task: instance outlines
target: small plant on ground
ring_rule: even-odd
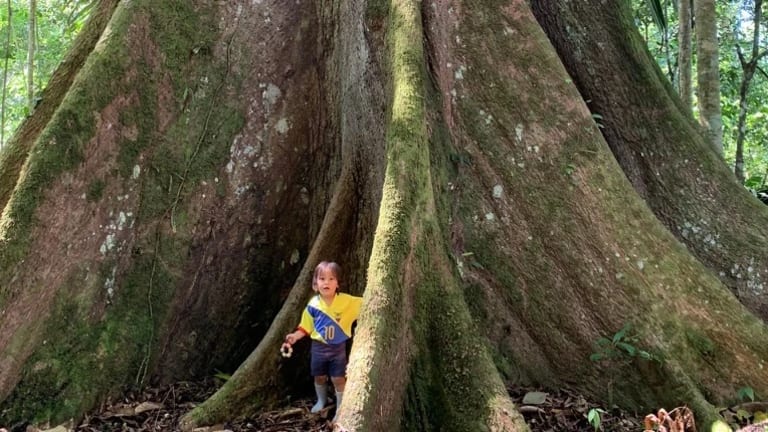
[[[601,428],[602,419],[600,414],[604,414],[607,412],[600,408],[593,408],[588,411],[587,418],[588,422],[592,425],[595,431],[596,432]]]
[[[608,390],[609,392],[609,403],[613,405],[613,396],[612,398],[613,386],[617,372],[621,367],[629,364],[638,358],[650,361],[656,361],[661,362],[661,359],[647,351],[636,347],[639,340],[637,336],[631,333],[632,325],[627,323],[611,337],[601,337],[597,339],[595,343],[596,349],[590,356],[590,360],[597,362],[606,362],[611,365],[610,370]]]
[[[631,328],[631,324],[627,323],[609,339],[605,337],[600,337],[596,342],[597,350],[589,357],[592,361],[615,360],[630,360],[637,357],[647,360],[659,360],[657,357],[647,351],[640,349],[636,346],[638,340],[637,336],[630,334]]]
[[[768,415],[765,402],[756,402],[756,396],[753,388],[749,386],[741,387],[737,392],[737,396],[740,403],[720,410],[720,414],[723,421],[728,423],[730,427],[735,428],[744,427],[738,431],[758,431],[763,432],[768,430]]]
[[[737,393],[740,400],[744,402],[748,400],[754,402],[755,398],[754,391],[751,387],[747,386],[740,388]]]

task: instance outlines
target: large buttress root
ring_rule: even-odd
[[[311,294],[311,279],[315,264],[329,256],[340,256],[342,252],[341,241],[345,233],[354,228],[349,225],[354,219],[346,210],[353,196],[350,176],[342,175],[320,231],[303,267],[281,309],[257,347],[218,391],[202,404],[182,418],[181,427],[186,430],[203,425],[251,414],[262,407],[274,404],[281,395],[278,389],[281,384],[278,379],[281,360],[278,351],[286,334],[294,330],[303,309]]]
[[[591,6],[580,2],[541,1],[532,3],[533,10],[591,111],[600,120],[601,132],[636,191],[642,196],[660,221],[730,288],[746,307],[766,322],[768,318],[768,229],[768,210],[739,184],[685,108],[649,54],[624,3],[615,3],[596,14]],[[582,46],[594,46],[600,49],[581,49]],[[621,57],[621,62],[608,60]]]
[[[324,108],[330,112],[339,111],[339,113],[326,116],[339,121],[330,127],[339,127],[341,155],[337,163],[341,165],[341,173],[335,184],[332,197],[323,218],[323,222],[302,269],[280,311],[274,319],[264,338],[223,387],[205,402],[184,417],[182,427],[187,429],[245,415],[275,403],[283,392],[292,388],[279,379],[280,358],[277,351],[287,333],[294,330],[311,292],[311,276],[315,265],[322,260],[334,260],[342,263],[346,281],[353,272],[357,281],[364,281],[364,269],[370,252],[371,234],[378,209],[382,175],[383,141],[384,82],[370,80],[380,75],[375,43],[368,43],[362,34],[365,16],[359,2],[322,2],[318,7],[321,22],[324,28],[327,72],[332,78],[326,84],[327,98],[337,104]],[[362,295],[363,286],[342,287],[357,295]]]
[[[455,278],[456,272],[448,258],[446,239],[435,202],[433,176],[444,169],[442,156],[431,153],[440,146],[431,146],[430,119],[435,113],[429,106],[434,102],[422,41],[425,37],[420,3],[407,0],[390,2],[388,43],[393,93],[387,128],[387,148],[388,160],[379,219],[369,266],[364,309],[350,361],[349,381],[338,421],[343,428],[356,431],[413,430],[476,430],[521,431],[528,429],[511,402],[467,307]]]

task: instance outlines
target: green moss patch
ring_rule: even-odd
[[[0,414],[0,423],[11,424],[17,421],[50,422],[56,423],[71,418],[78,418],[84,411],[93,407],[105,396],[104,389],[120,389],[132,382],[136,385],[141,384],[142,372],[152,361],[148,354],[156,341],[154,329],[163,319],[175,283],[166,264],[180,262],[179,250],[185,249],[181,244],[170,244],[157,250],[164,255],[162,261],[151,254],[136,259],[118,287],[103,318],[93,323],[90,305],[100,296],[111,296],[103,291],[85,292],[83,296],[72,297],[69,293],[75,288],[61,290],[55,301],[53,310],[45,325],[44,340],[26,363],[21,380],[4,404],[6,408]],[[81,275],[69,279],[73,283],[82,280]],[[111,270],[103,270],[102,275],[111,275]]]

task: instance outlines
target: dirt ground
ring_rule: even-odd
[[[88,415],[78,424],[65,424],[42,429],[23,423],[0,428],[0,432],[141,432],[176,431],[180,417],[212,394],[220,383],[211,380],[204,382],[181,382],[158,388],[151,388],[141,393],[127,393],[120,400],[106,404]],[[603,408],[579,394],[568,390],[548,391],[530,388],[508,388],[510,396],[523,414],[532,432],[596,432],[595,428],[588,419],[590,410]],[[335,406],[331,404],[319,414],[310,414],[309,409],[315,401],[308,399],[300,399],[281,409],[263,412],[255,417],[197,429],[196,432],[329,432],[333,431],[330,420],[335,413]],[[634,413],[614,409],[601,412],[598,430],[605,432],[642,432],[645,413]],[[694,428],[686,427],[680,432],[695,432]]]
[[[165,387],[148,389],[141,393],[128,393],[119,400],[101,407],[88,415],[78,424],[41,429],[22,424],[6,426],[8,432],[38,432],[44,430],[55,432],[75,431],[80,432],[133,432],[176,431],[179,417],[212,394],[216,387],[216,382],[181,382]],[[592,432],[596,429],[586,420],[589,409],[598,407],[577,394],[565,391],[549,392],[542,402],[535,404],[523,404],[525,394],[539,389],[512,388],[509,393],[523,413],[532,432]],[[335,406],[331,404],[319,414],[310,414],[309,409],[315,401],[308,399],[294,401],[291,405],[278,410],[263,412],[253,418],[245,419],[199,429],[199,432],[229,431],[234,432],[256,431],[263,432],[329,432],[333,430],[330,420],[335,413]],[[603,414],[601,419],[602,431],[633,432],[642,431],[642,419],[635,414],[616,411]]]

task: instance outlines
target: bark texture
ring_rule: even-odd
[[[693,92],[692,79],[692,45],[692,9],[691,5],[693,0],[682,0],[678,2],[678,19],[679,23],[678,44],[679,94],[684,106],[690,111],[692,106],[692,96]]]
[[[765,294],[768,283],[768,233],[765,207],[736,182],[721,158],[709,148],[709,140],[701,134],[680,100],[654,65],[639,35],[631,30],[630,14],[619,9],[606,10],[598,19],[586,4],[578,2],[539,2],[534,8],[536,15],[552,41],[593,115],[598,115],[602,133],[623,170],[639,195],[643,197],[658,219],[752,311],[763,320],[768,319],[768,301]],[[584,50],[580,46],[598,46],[597,50]],[[611,58],[623,58],[622,62],[612,62]],[[619,33],[629,37],[616,37]]]
[[[723,128],[720,103],[719,64],[717,26],[715,0],[694,0],[694,15],[696,19],[697,71],[697,94],[699,109],[699,121],[708,133],[709,142],[717,153],[722,156],[723,152],[722,130]]]
[[[743,273],[763,277],[765,233],[756,227],[738,237],[722,234],[710,250],[695,241],[710,224],[725,233],[723,210],[734,225],[743,217],[768,217],[744,195],[729,193],[735,182],[717,182],[728,173],[645,52],[619,3],[604,5],[599,14],[582,2],[501,1],[413,0],[287,2],[283,1],[120,1],[65,95],[33,139],[4,207],[0,251],[0,421],[64,419],[77,416],[125,386],[198,377],[219,370],[237,370],[216,395],[186,415],[184,429],[252,413],[309,387],[306,346],[298,346],[293,359],[284,362],[277,353],[283,336],[295,326],[310,292],[311,271],[319,260],[336,259],[346,269],[341,289],[364,296],[364,306],[351,354],[347,389],[338,425],[356,431],[468,430],[527,431],[504,386],[513,383],[571,388],[641,412],[687,402],[703,425],[714,419],[715,408],[747,382],[759,395],[768,391],[768,377],[760,371],[768,354],[768,331],[755,313],[766,313],[759,295],[747,291],[736,274],[718,277],[711,270],[750,240],[757,245],[743,253],[755,260]],[[597,338],[611,335],[630,322],[639,348],[655,354],[656,361],[591,362]],[[707,193],[705,201],[686,198],[691,191]]]

